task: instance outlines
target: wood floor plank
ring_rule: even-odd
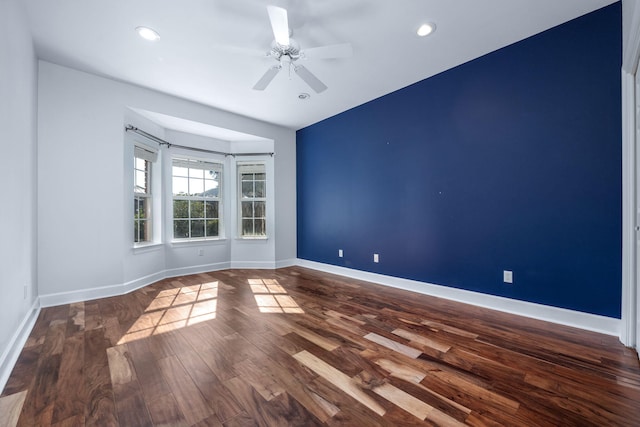
[[[173,394],[170,393],[147,401],[147,404],[154,426],[171,427],[186,427],[190,425],[185,418],[178,406]]]
[[[178,356],[185,370],[190,376],[208,404],[214,411],[217,420],[224,422],[229,419],[233,418],[242,412],[242,408],[224,387],[221,381],[203,360],[200,355],[192,352],[183,353]]]
[[[264,372],[257,367],[250,359],[248,359],[234,365],[234,370],[240,373],[239,376],[241,377],[257,391],[266,401],[270,401],[285,392],[285,389],[277,382],[273,378],[268,372]]]
[[[33,382],[36,371],[35,367],[37,367],[40,359],[42,345],[23,349],[17,361],[0,397],[2,397],[15,394],[28,389],[29,385]]]
[[[297,363],[289,363],[295,359],[287,355],[287,359],[278,358],[274,360],[270,355],[262,354],[253,356],[251,360],[260,370],[271,375],[272,378],[279,384],[295,399],[317,418],[322,421],[326,420],[330,417],[329,413],[334,409],[327,405],[318,397],[313,389],[307,385],[318,376],[315,373],[307,372],[306,368]]]
[[[27,393],[27,390],[0,398],[0,426],[5,427],[16,427]]]
[[[110,345],[109,339],[105,338],[103,328],[97,328],[95,329],[85,330],[84,339],[85,344],[84,377],[84,386],[86,390],[87,402],[84,413],[86,426],[112,426],[117,424],[117,419],[113,392],[108,361],[107,349]]]
[[[76,415],[71,417],[70,417],[58,422],[52,424],[52,427],[81,427],[85,426],[85,420],[83,415]]]
[[[245,410],[255,421],[257,425],[262,427],[286,425],[286,420],[281,418],[253,388],[240,377],[234,377],[224,382],[224,386],[231,392],[236,400],[242,405]]]
[[[30,384],[21,415],[17,424],[31,426],[40,424],[45,425],[50,424],[53,413],[53,404],[56,394],[61,355],[55,354],[49,356],[43,355],[37,367],[32,383]]]
[[[162,373],[165,380],[172,390],[178,405],[184,416],[188,424],[194,424],[214,414],[212,407],[208,404],[191,378],[182,365],[177,356],[170,356],[158,361]]]
[[[395,341],[375,333],[368,333],[364,338],[407,356],[415,359],[421,355],[422,351]]]
[[[384,416],[385,409],[369,395],[362,390],[350,377],[306,351],[303,351],[292,356],[299,362],[311,369],[319,375],[332,383],[349,395],[380,416]]]
[[[70,304],[69,309],[69,313],[67,323],[67,327],[66,336],[68,337],[76,333],[85,331],[85,302],[78,302]]]
[[[84,425],[85,408],[87,401],[87,396],[84,378],[85,343],[84,334],[75,334],[66,339],[61,357],[61,362],[59,370],[59,377],[57,387],[58,390],[55,401],[52,422],[55,423],[74,417],[81,417]]]
[[[134,368],[128,355],[128,348],[126,344],[122,345],[106,348],[111,378],[112,385],[125,385],[137,380]]]
[[[158,397],[167,395],[171,393],[171,389],[163,377],[162,372],[156,360],[152,358],[143,359],[137,358],[132,360],[133,361],[138,381],[139,382],[146,401],[151,401]]]
[[[136,388],[134,383],[131,388],[128,386],[117,386],[113,388],[116,395],[116,409],[118,424],[119,426],[146,427],[154,426],[143,398],[141,392]]]
[[[419,345],[425,346],[444,353],[448,352],[451,348],[451,346],[437,341],[414,332],[401,328],[397,328],[390,332],[392,332],[395,335],[399,336]]]

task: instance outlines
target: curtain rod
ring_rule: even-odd
[[[177,144],[170,143],[129,124],[130,125],[125,126],[125,130],[128,132],[132,132],[136,133],[161,145],[166,145],[167,148],[176,147],[191,150],[227,156],[246,156],[269,155],[273,157],[274,153],[273,152],[255,153],[227,153],[218,151],[185,146]]]

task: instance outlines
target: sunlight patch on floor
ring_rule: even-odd
[[[216,315],[218,291],[218,281],[160,291],[141,316],[136,321],[117,344],[121,344],[178,329],[205,321],[215,319]]]
[[[279,283],[274,279],[247,279],[259,309],[261,313],[283,313],[304,314],[303,310]]]

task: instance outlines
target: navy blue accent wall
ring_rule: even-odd
[[[616,3],[298,131],[297,136],[297,194],[298,258],[617,318],[621,315],[621,4]],[[503,270],[513,270],[514,285],[503,284]],[[373,263],[373,253],[380,253],[380,263]],[[338,258],[338,249],[344,249],[344,258]]]

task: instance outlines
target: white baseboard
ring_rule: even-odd
[[[276,269],[276,263],[271,261],[232,261],[230,267],[232,269]]]
[[[22,350],[32,330],[40,312],[40,303],[37,297],[20,324],[18,328],[11,338],[6,348],[0,357],[0,392],[3,391],[6,384]]]
[[[296,265],[316,270],[335,274],[396,288],[470,304],[512,314],[550,322],[619,337],[621,332],[621,320],[613,318],[544,305],[501,297],[434,284],[399,278],[300,259],[297,259]]]
[[[164,269],[163,271],[154,273],[131,281],[125,282],[120,290],[120,293],[114,296],[125,294],[134,291],[150,284],[158,281],[168,277],[166,274],[168,272]]]
[[[298,261],[295,257],[291,259],[281,260],[276,262],[275,268],[279,269],[280,268],[284,268],[293,266],[298,265]]]
[[[41,307],[49,307],[66,304],[123,295],[164,279],[178,276],[202,273],[230,268],[229,262],[225,262],[164,270],[121,284],[59,293],[40,295],[40,303]]]
[[[43,308],[97,299],[115,296],[123,294],[125,289],[123,283],[118,285],[112,285],[95,288],[82,289],[80,290],[40,295],[40,303]]]
[[[195,266],[170,269],[164,271],[164,276],[162,279],[187,275],[203,273],[211,271],[217,271],[231,268],[229,262],[220,262],[218,263],[206,264]],[[153,281],[149,281],[142,286],[139,286],[137,289],[141,287],[146,286],[157,281],[161,279],[154,279]]]

